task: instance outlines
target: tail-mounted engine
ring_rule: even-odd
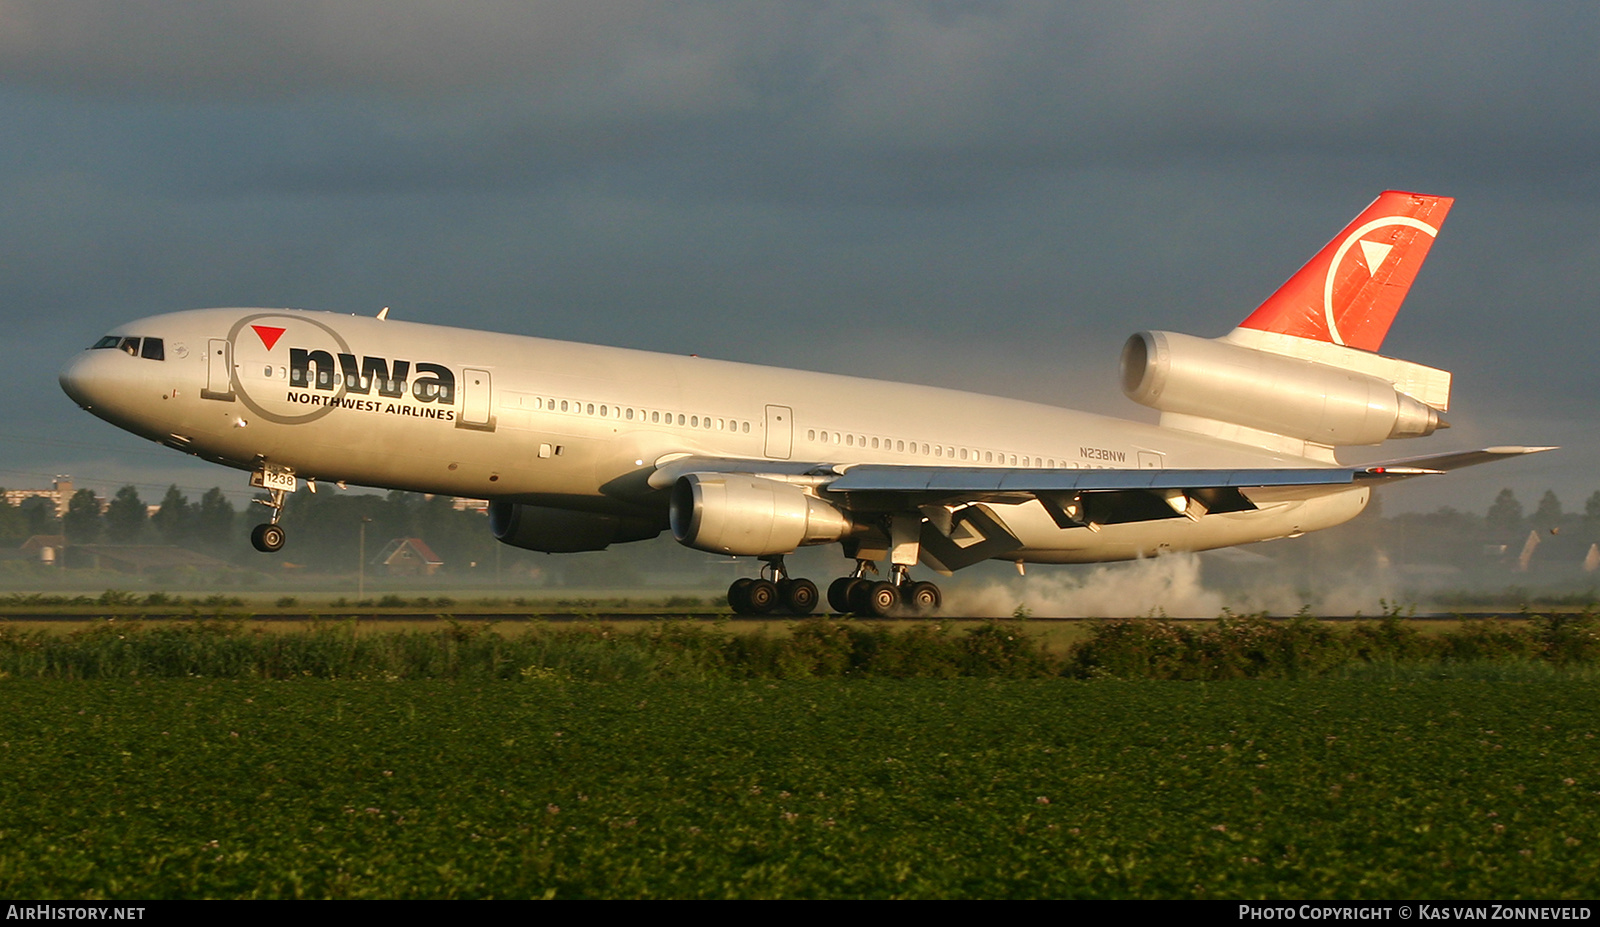
[[[1339,365],[1259,349],[1235,343],[1166,332],[1143,332],[1133,335],[1123,349],[1121,363],[1123,391],[1135,401],[1161,411],[1239,425],[1326,446],[1374,445],[1390,438],[1425,436],[1446,425],[1433,407],[1398,389],[1394,380],[1349,367],[1361,365],[1384,371],[1426,371],[1449,376],[1441,371],[1333,345],[1312,345]]]
[[[850,517],[830,503],[791,483],[738,474],[695,472],[679,477],[673,486],[670,501],[670,526],[675,539],[686,546],[710,552],[744,556],[764,556],[790,553],[800,546],[834,543],[855,531]]]

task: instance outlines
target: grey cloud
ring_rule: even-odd
[[[1451,5],[1069,5],[1039,2],[987,4],[465,3],[326,2],[161,4],[13,2],[1,6],[0,79],[57,93],[235,104],[236,125],[203,109],[172,112],[175,175],[193,179],[186,131],[244,155],[201,172],[224,187],[363,192],[539,186],[576,175],[602,175],[619,161],[646,168],[635,180],[654,189],[708,195],[913,202],[991,195],[1047,173],[1117,165],[1276,158],[1327,171],[1344,158],[1391,164],[1395,171],[1448,156],[1463,176],[1483,176],[1523,162],[1592,181],[1600,139],[1600,90],[1594,53],[1600,14],[1578,4],[1517,7]]]

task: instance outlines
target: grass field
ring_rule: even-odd
[[[1523,664],[1442,670],[1371,665],[1321,679],[1207,682],[1035,679],[630,680],[582,683],[535,673],[506,680],[0,679],[0,892],[15,897],[735,897],[1588,898],[1600,888],[1600,720],[1591,673]]]

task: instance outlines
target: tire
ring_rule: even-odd
[[[815,612],[819,597],[818,587],[808,579],[800,579],[788,582],[786,587],[780,587],[783,605],[790,613],[799,616],[811,615]]]
[[[919,615],[925,615],[937,610],[942,605],[942,594],[938,586],[930,582],[916,582],[909,585],[904,591],[904,600],[913,612]]]
[[[834,613],[843,615],[850,614],[852,610],[850,602],[850,591],[853,585],[861,581],[857,578],[847,577],[841,577],[830,584],[827,596],[829,606]]]
[[[727,596],[730,608],[737,614],[749,614],[748,587],[755,582],[750,578],[742,578],[735,581],[730,585]]]
[[[743,592],[749,607],[746,614],[757,615],[763,615],[769,613],[779,604],[779,598],[777,588],[773,582],[763,579],[756,579]]]
[[[899,610],[901,599],[899,587],[887,581],[880,581],[860,586],[854,595],[864,607],[858,614],[871,615],[882,618],[892,617]]]
[[[275,524],[265,523],[256,526],[251,533],[251,543],[259,552],[272,553],[279,551],[284,545],[286,541],[286,534],[283,528]]]

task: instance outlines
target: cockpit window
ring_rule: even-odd
[[[147,338],[112,335],[106,335],[92,345],[90,350],[107,349],[120,349],[134,357],[141,357],[145,359],[164,360],[164,341],[160,338]]]

